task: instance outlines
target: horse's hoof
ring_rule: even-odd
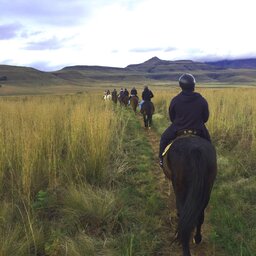
[[[193,239],[193,243],[197,244],[197,245],[201,243],[202,239],[202,236],[200,235],[196,235]]]

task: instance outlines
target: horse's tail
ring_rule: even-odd
[[[182,243],[188,243],[189,241],[192,230],[196,227],[199,217],[207,205],[209,200],[211,187],[208,183],[209,178],[208,175],[208,171],[207,156],[205,153],[205,151],[199,148],[192,148],[189,154],[189,161],[187,158],[185,168],[188,168],[186,172],[187,177],[183,177],[189,181],[186,182],[187,190],[187,194],[184,198],[179,199],[183,201],[183,206],[180,207],[178,227],[177,230],[177,239]]]

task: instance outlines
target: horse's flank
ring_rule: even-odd
[[[112,97],[109,93],[108,95],[104,95],[103,99],[106,101],[110,101],[112,98]]]
[[[139,101],[137,96],[132,96],[130,99],[130,104],[134,112],[136,113],[137,108]]]
[[[127,95],[120,97],[119,95],[118,99],[119,101],[121,106],[123,106],[127,107],[127,106],[129,102],[129,96],[125,96]]]

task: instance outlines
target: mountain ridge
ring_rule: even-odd
[[[4,65],[0,65],[0,85],[24,84],[29,85],[29,84],[44,85],[61,85],[65,83],[79,85],[83,85],[87,83],[108,82],[112,83],[121,82],[127,82],[127,83],[136,81],[153,83],[158,81],[175,82],[182,73],[193,73],[198,81],[208,83],[256,83],[256,58],[239,59],[231,60],[224,60],[203,62],[190,60],[162,60],[155,56],[143,62],[136,64],[130,64],[124,68],[104,66],[95,66],[82,65],[68,66],[56,71],[48,72],[41,71],[34,68],[28,67]]]

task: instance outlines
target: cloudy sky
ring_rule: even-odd
[[[152,57],[156,56],[164,60],[170,60],[187,59],[204,61],[209,60],[256,57],[256,35],[255,28],[256,20],[255,9],[256,5],[255,0],[122,0],[0,0],[1,5],[0,12],[0,64],[16,65],[33,67],[44,71],[57,70],[69,65],[95,65],[120,67],[143,62]]]

